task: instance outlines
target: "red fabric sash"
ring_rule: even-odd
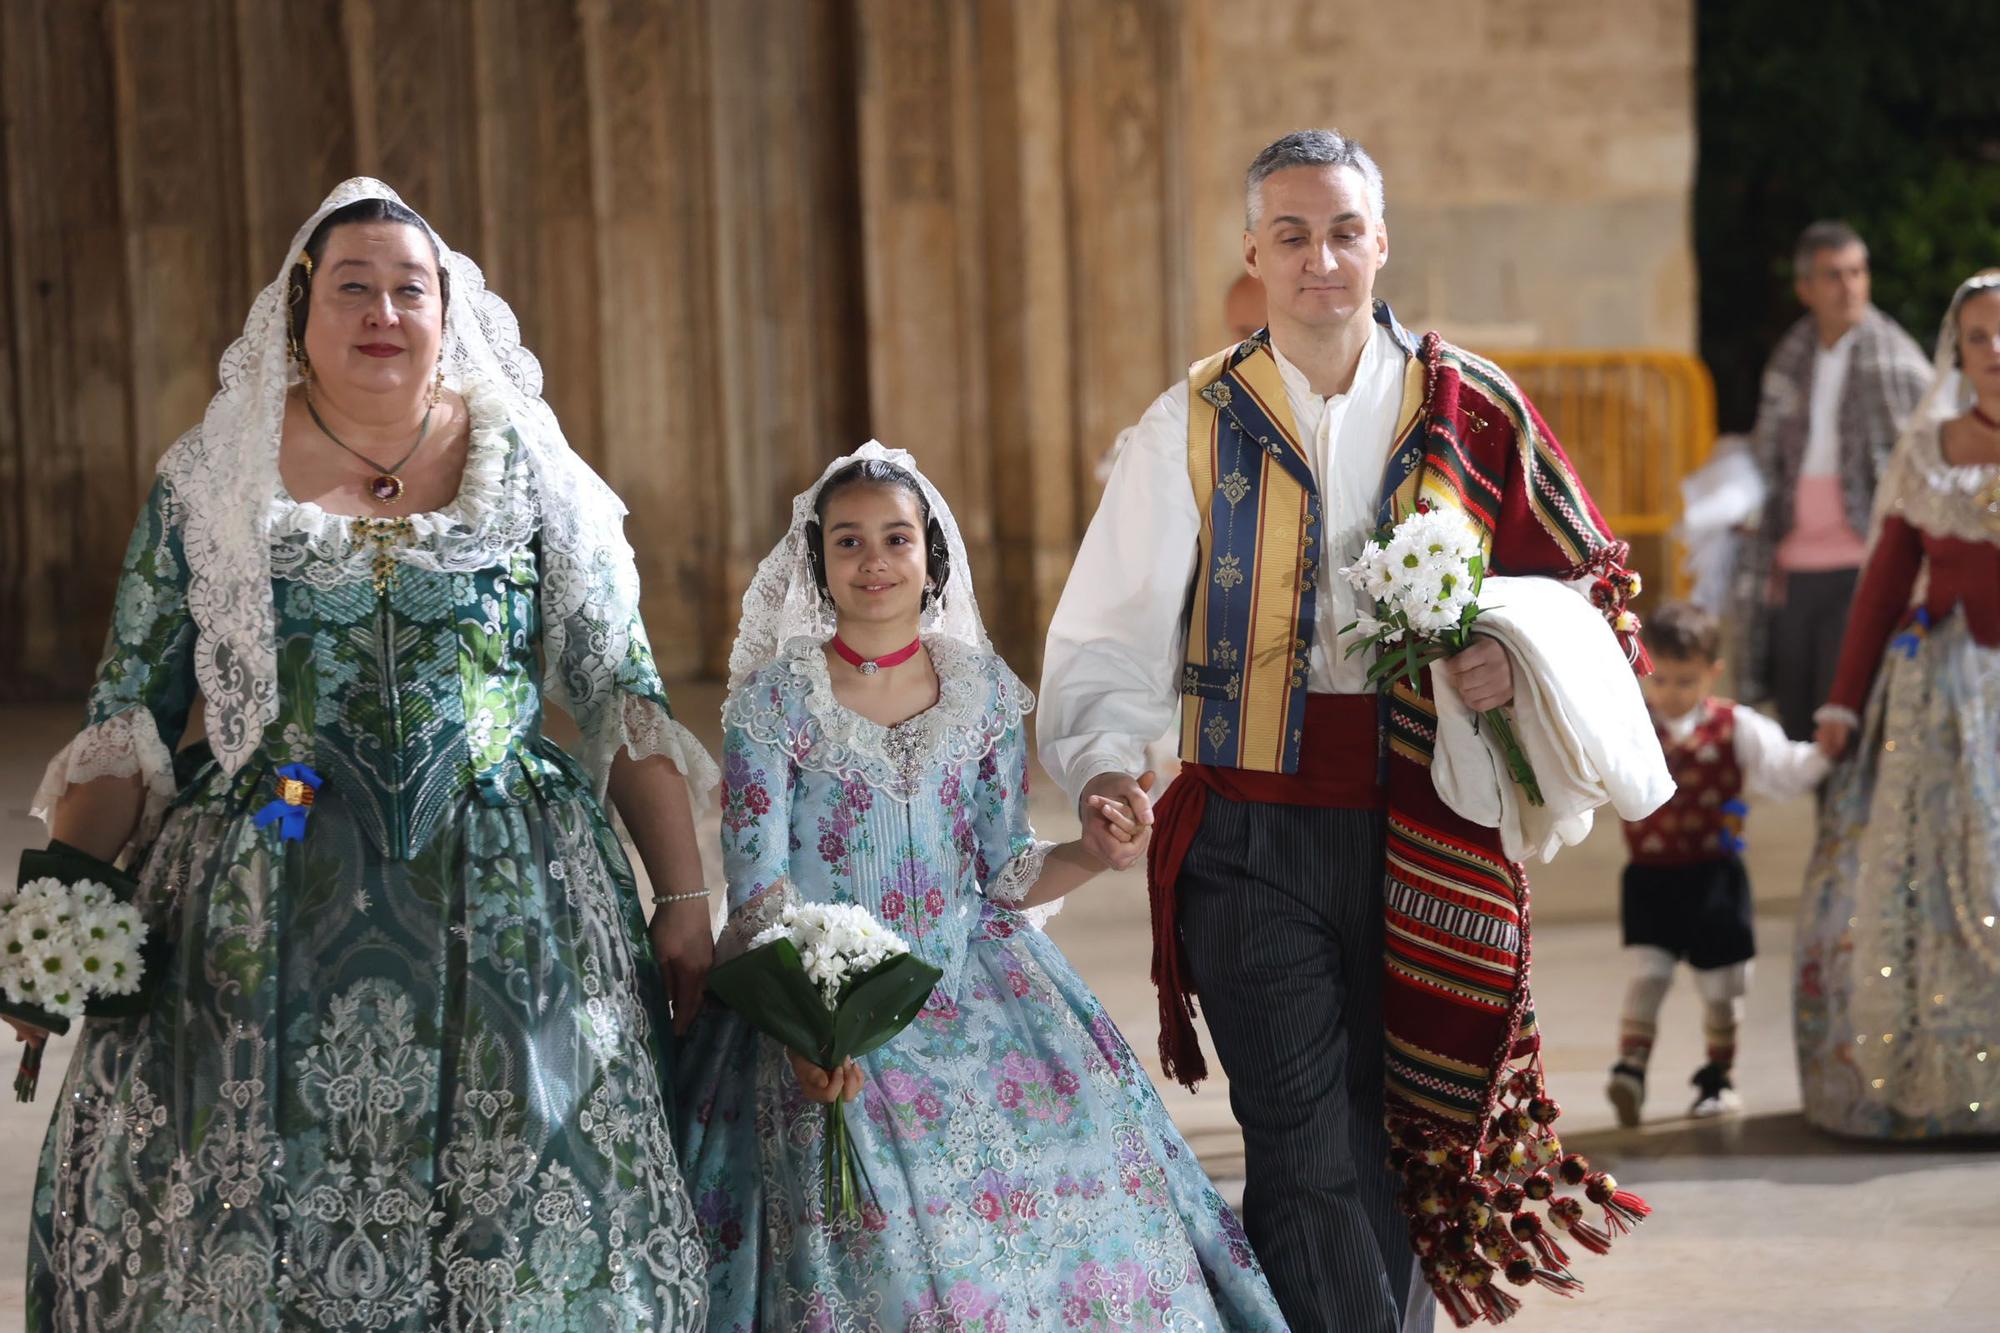
[[[1342,809],[1381,810],[1387,808],[1380,761],[1378,695],[1308,695],[1298,772],[1290,775],[1185,763],[1155,808],[1155,823],[1147,863],[1154,946],[1152,973],[1160,1004],[1160,1050],[1166,1075],[1192,1088],[1208,1071],[1193,1021],[1196,988],[1187,968],[1178,924],[1176,888],[1180,868],[1201,826],[1210,792],[1235,801]]]

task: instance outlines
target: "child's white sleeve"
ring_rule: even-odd
[[[1826,775],[1831,764],[1814,743],[1789,740],[1778,722],[1740,703],[1734,706],[1736,758],[1749,794],[1776,799],[1790,799],[1810,792]]]

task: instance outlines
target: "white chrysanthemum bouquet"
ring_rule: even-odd
[[[750,949],[788,939],[798,952],[802,968],[819,991],[829,1011],[838,1009],[844,988],[889,959],[909,952],[908,944],[859,905],[790,903],[784,908],[778,921],[752,939]]]
[[[908,944],[861,906],[787,902],[776,922],[755,936],[744,954],[712,969],[708,988],[757,1029],[828,1071],[879,1048],[914,1020],[942,973],[909,952]],[[825,1211],[828,1219],[858,1217],[865,1175],[849,1137],[844,1103],[837,1099],[827,1105],[827,1152]]]
[[[60,1035],[87,1013],[106,1013],[107,1001],[138,996],[146,968],[146,930],[138,910],[129,903],[132,881],[113,867],[58,843],[46,851],[24,853],[18,888],[0,887],[0,1014]],[[38,1079],[42,1043],[31,1040],[15,1084],[19,1100],[32,1100]]]
[[[1420,670],[1469,646],[1480,609],[1478,599],[1485,575],[1485,554],[1478,532],[1459,510],[1420,506],[1399,523],[1370,540],[1358,560],[1341,571],[1353,587],[1373,600],[1377,611],[1342,628],[1343,635],[1357,630],[1366,637],[1348,648],[1348,655],[1370,650],[1378,653],[1368,678],[1377,687],[1404,676],[1415,689]],[[1532,806],[1544,804],[1539,784],[1503,706],[1483,713],[1512,776]]]

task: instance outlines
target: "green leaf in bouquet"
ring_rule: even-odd
[[[834,1018],[833,1056],[835,1064],[873,1052],[909,1025],[922,1008],[943,973],[937,968],[908,953],[889,958],[849,984],[843,994]]]
[[[712,968],[708,977],[708,989],[723,1003],[764,1034],[829,1070],[839,1064],[832,1056],[834,1018],[806,972],[796,947],[789,939],[777,939]]]

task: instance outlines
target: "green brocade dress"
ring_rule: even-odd
[[[673,717],[630,598],[631,570],[600,570],[603,596],[584,595],[550,673],[584,736],[582,763],[542,735],[543,558],[531,468],[514,433],[476,402],[464,488],[450,509],[395,522],[341,518],[278,494],[271,515],[279,706],[256,755],[232,775],[197,747],[172,759],[197,693],[185,558],[171,485],[156,484],[131,542],[85,730],[52,767],[41,806],[69,783],[105,773],[141,773],[149,802],[135,854],[143,915],[173,946],[146,1017],[85,1024],[46,1139],[35,1197],[27,1297],[30,1328],[100,1330],[700,1329],[705,1309],[704,1261],[672,1146],[665,1002],[628,863],[602,806],[603,776],[615,751],[669,754],[696,785],[713,766]],[[321,782],[297,840],[256,817],[277,798],[279,766],[306,765]]]

